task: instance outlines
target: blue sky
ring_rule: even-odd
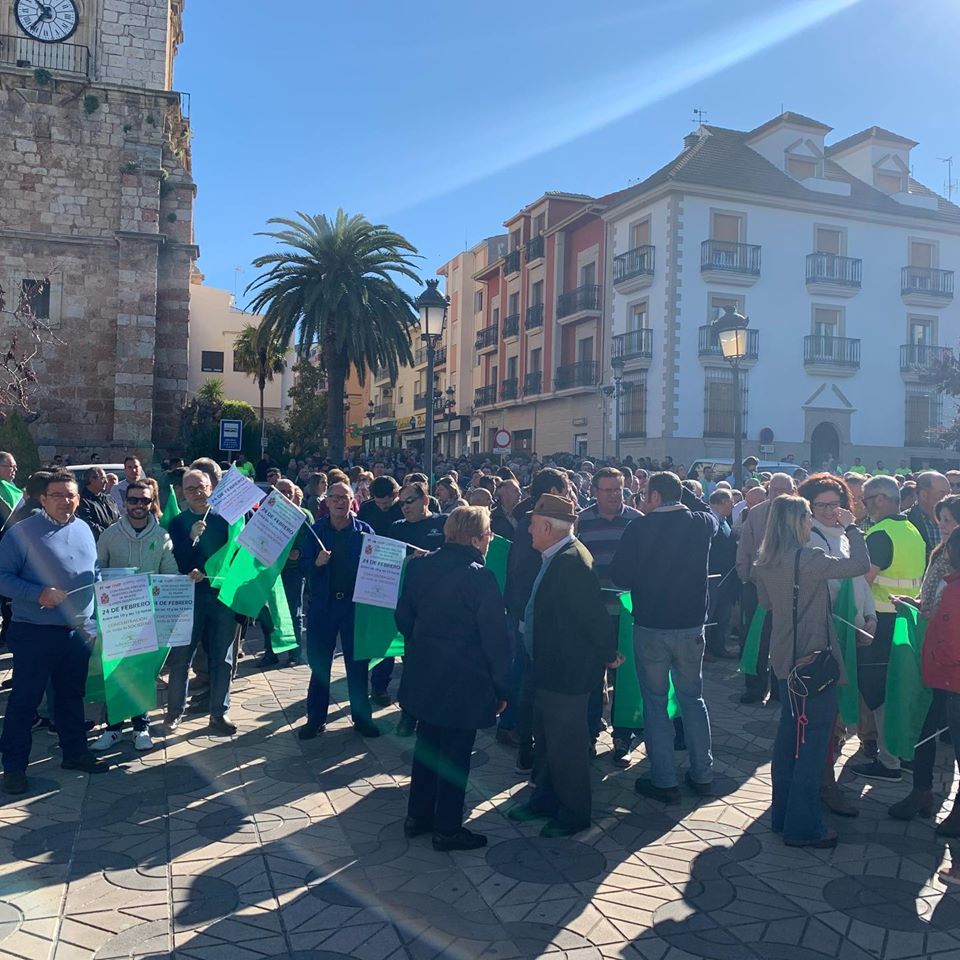
[[[297,210],[332,215],[339,206],[397,229],[420,250],[424,277],[465,247],[501,230],[502,221],[549,189],[601,195],[643,178],[679,152],[683,135],[694,128],[693,108],[703,108],[709,123],[748,130],[787,108],[834,126],[830,142],[877,123],[920,142],[913,153],[914,177],[943,191],[947,167],[937,159],[955,154],[954,179],[960,179],[960,138],[955,121],[960,84],[960,2],[954,0],[603,0],[587,3],[564,0],[424,0],[402,3],[305,0],[285,4],[248,0],[188,0],[174,85],[192,95],[194,177],[198,184],[196,231],[207,284],[239,292],[255,275],[250,262],[273,242],[257,235],[270,216],[292,216]]]

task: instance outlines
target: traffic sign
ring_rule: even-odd
[[[219,449],[224,452],[229,451],[240,451],[242,448],[243,422],[238,419],[220,419],[220,426]]]
[[[512,434],[507,429],[498,429],[494,436],[494,446],[493,453],[498,454],[508,454],[511,452]]]

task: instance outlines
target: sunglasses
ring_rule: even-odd
[[[422,501],[423,498],[419,496],[414,496],[399,500],[401,505],[410,505]]]
[[[333,502],[342,502],[340,503],[348,502],[352,499],[346,495],[334,495],[332,496],[328,496],[327,499]]]
[[[135,505],[149,506],[153,503],[152,498],[130,497],[125,498],[128,504]]]

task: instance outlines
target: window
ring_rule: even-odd
[[[725,295],[710,295],[708,299],[708,322],[712,322],[723,316],[726,307],[729,306],[742,315],[745,313],[745,302],[743,297],[733,297]]]
[[[508,380],[515,380],[518,378],[519,360],[519,356],[512,356],[507,359],[506,378]]]
[[[642,329],[646,329],[648,325],[647,320],[647,301],[642,302],[630,305],[627,322],[627,332],[634,332]]]
[[[883,193],[892,194],[904,192],[904,179],[902,175],[903,174],[879,171],[875,171],[874,176],[874,186]]]
[[[905,444],[912,446],[937,446],[939,442],[939,435],[942,424],[942,396],[927,385],[907,383],[905,401]]]
[[[733,389],[733,372],[722,368],[706,368],[705,373],[704,412],[704,437],[733,437],[736,411]],[[742,370],[740,376],[743,434],[746,435],[747,405],[747,383],[745,374]]]
[[[530,353],[528,371],[533,373],[542,371],[542,348],[534,348]]]
[[[936,260],[934,244],[922,241],[910,241],[909,265],[913,267],[924,268],[934,268]]]
[[[545,227],[545,213],[540,213],[533,219],[532,237],[535,238],[543,234]]]
[[[825,337],[834,337],[842,335],[842,311],[837,308],[815,307],[813,313],[813,333],[818,336]]]
[[[544,280],[539,280],[532,284],[530,293],[531,301],[531,305],[538,305],[543,303],[544,291]],[[519,306],[517,311],[519,313]]]
[[[934,343],[932,322],[928,319],[910,318],[909,323],[909,342],[914,345],[921,346],[928,346]]]
[[[224,351],[201,351],[201,372],[224,373]]]
[[[519,249],[521,242],[521,231],[518,229],[510,233],[510,249],[511,251]]]
[[[483,309],[483,290],[478,290],[474,292],[474,313],[480,313]]]
[[[533,448],[532,439],[533,439],[532,430],[514,430],[512,433],[512,441],[514,450],[531,452]]]
[[[402,405],[404,402],[404,388],[402,385],[398,387],[398,403]]]
[[[574,438],[574,455],[580,458],[585,458],[588,454],[588,434],[576,434]]]
[[[803,157],[787,156],[787,173],[792,177],[798,180],[804,180],[810,178],[816,177],[818,173],[818,164],[816,160]]]
[[[647,394],[646,373],[642,371],[622,380],[621,385],[619,435],[623,437],[646,437],[646,416]]]
[[[650,244],[650,219],[646,219],[630,226],[630,248],[634,249]]]
[[[815,252],[820,253],[836,255],[843,255],[844,247],[844,231],[838,229],[821,227],[817,227],[815,231]]]
[[[711,239],[735,243],[740,243],[742,234],[742,217],[733,214],[719,213],[714,212],[712,216],[711,231]]]
[[[577,363],[586,365],[593,362],[593,337],[588,337],[577,341]]]
[[[24,304],[36,319],[43,320],[50,320],[50,292],[51,284],[49,279],[30,279],[21,279],[21,291]]]
[[[594,286],[596,283],[596,264],[594,260],[580,268],[580,287]]]
[[[509,295],[508,306],[508,316],[514,316],[519,315],[520,309],[520,296],[519,292],[514,292]]]
[[[247,372],[240,363],[238,357],[238,353],[234,350],[232,356],[232,364],[233,372],[238,373],[245,373]]]
[[[496,326],[499,324],[500,312],[498,307],[493,308],[492,315],[492,325]]]

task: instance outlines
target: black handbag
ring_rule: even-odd
[[[802,665],[797,661],[798,631],[799,571],[801,551],[799,549],[795,555],[793,590],[793,658],[794,666],[788,677],[788,686],[794,696],[801,698],[817,696],[839,682],[839,666],[829,644],[829,619],[828,623],[828,645],[825,649],[816,650],[806,656]]]

